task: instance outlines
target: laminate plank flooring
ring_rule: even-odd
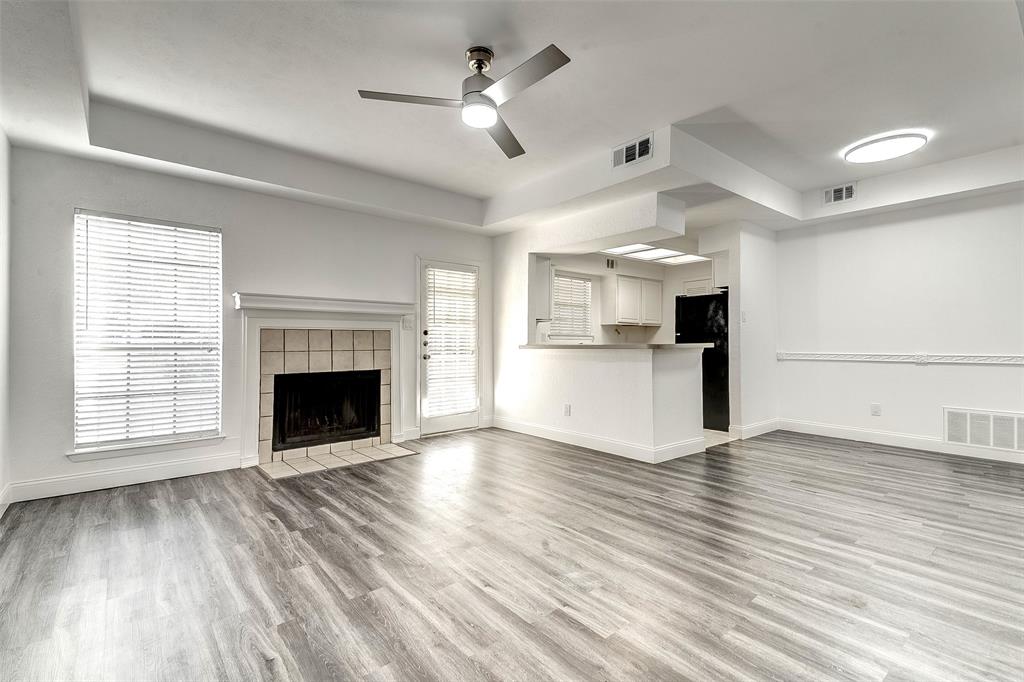
[[[712,446],[707,453],[653,466],[495,429],[431,438],[411,444],[423,455],[269,481],[250,468],[14,504],[0,522],[0,680],[545,680],[1024,680],[1024,467],[783,432]]]

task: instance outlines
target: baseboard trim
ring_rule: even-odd
[[[409,440],[415,440],[421,438],[420,428],[414,428],[408,429],[400,433],[392,433],[392,442],[397,443]]]
[[[10,502],[9,498],[10,492],[10,484],[6,484],[0,491],[0,520],[2,520],[4,514],[9,507]]]
[[[656,447],[651,447],[639,444],[599,437],[588,434],[499,417],[494,417],[493,422],[495,427],[607,453],[647,463],[658,463],[673,459],[705,451],[705,445],[703,436]]]
[[[944,441],[940,438],[838,425],[803,420],[785,419],[777,419],[777,429],[809,434],[908,448],[1011,463],[1024,463],[1024,453],[1018,453],[953,444]]]
[[[228,453],[108,469],[86,473],[49,477],[9,483],[7,487],[5,503],[11,503],[155,481],[236,468],[240,466],[240,452]]]
[[[775,417],[750,424],[734,426],[730,426],[729,433],[739,439],[745,439],[750,438],[779,429],[779,420]]]

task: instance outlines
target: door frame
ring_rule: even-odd
[[[480,295],[481,264],[470,260],[458,261],[442,258],[430,258],[416,256],[417,270],[417,328],[415,334],[415,349],[418,394],[417,399],[417,411],[420,435],[424,436],[458,430],[478,428],[480,424],[482,363],[481,342],[481,333],[482,303]],[[425,328],[426,295],[425,278],[426,269],[431,266],[455,270],[474,271],[476,275],[477,322],[476,335],[476,408],[471,412],[428,418],[424,416],[423,405],[427,395],[425,364],[423,349],[423,332]]]

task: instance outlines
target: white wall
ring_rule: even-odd
[[[777,244],[779,350],[793,352],[977,354],[1024,354],[1024,193],[1013,190],[779,233]],[[961,365],[906,365],[843,362],[789,361],[778,363],[780,414],[786,426],[856,438],[936,449],[942,436],[942,405],[1024,412],[1024,367]],[[883,414],[872,418],[869,403],[880,403]]]
[[[492,413],[491,348],[491,239],[482,236],[317,206],[128,168],[39,151],[14,148],[11,163],[13,195],[11,257],[11,452],[10,473],[15,499],[31,496],[32,491],[51,491],[166,477],[225,464],[238,458],[242,399],[242,319],[229,300],[233,291],[414,302],[417,295],[416,257],[476,263],[481,267],[482,418],[485,424]],[[72,448],[72,220],[75,207],[221,227],[224,235],[224,442],[209,445],[154,451],[135,456],[72,464],[64,455]],[[403,425],[416,424],[416,372],[403,372]],[[415,344],[407,343],[403,367],[416,367]]]
[[[730,326],[730,331],[739,331],[740,357],[740,406],[739,419],[733,418],[733,423],[742,437],[749,437],[774,428],[773,423],[778,414],[777,333],[778,319],[776,303],[776,233],[748,223],[742,223],[739,235],[739,284],[738,289],[739,327]]]
[[[0,516],[6,508],[7,486],[10,480],[9,443],[9,328],[10,278],[10,176],[9,172],[10,146],[4,133],[0,129]]]

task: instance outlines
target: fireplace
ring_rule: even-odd
[[[254,341],[259,350],[259,418],[257,448],[260,464],[342,453],[392,442],[392,377],[392,352],[393,332],[387,329],[354,329],[278,328],[263,325]],[[290,419],[281,417],[281,411],[293,414]],[[375,395],[378,403],[371,404]]]
[[[274,397],[272,451],[280,451],[341,442],[380,436],[381,402],[381,369],[371,370],[282,374],[274,378]]]

